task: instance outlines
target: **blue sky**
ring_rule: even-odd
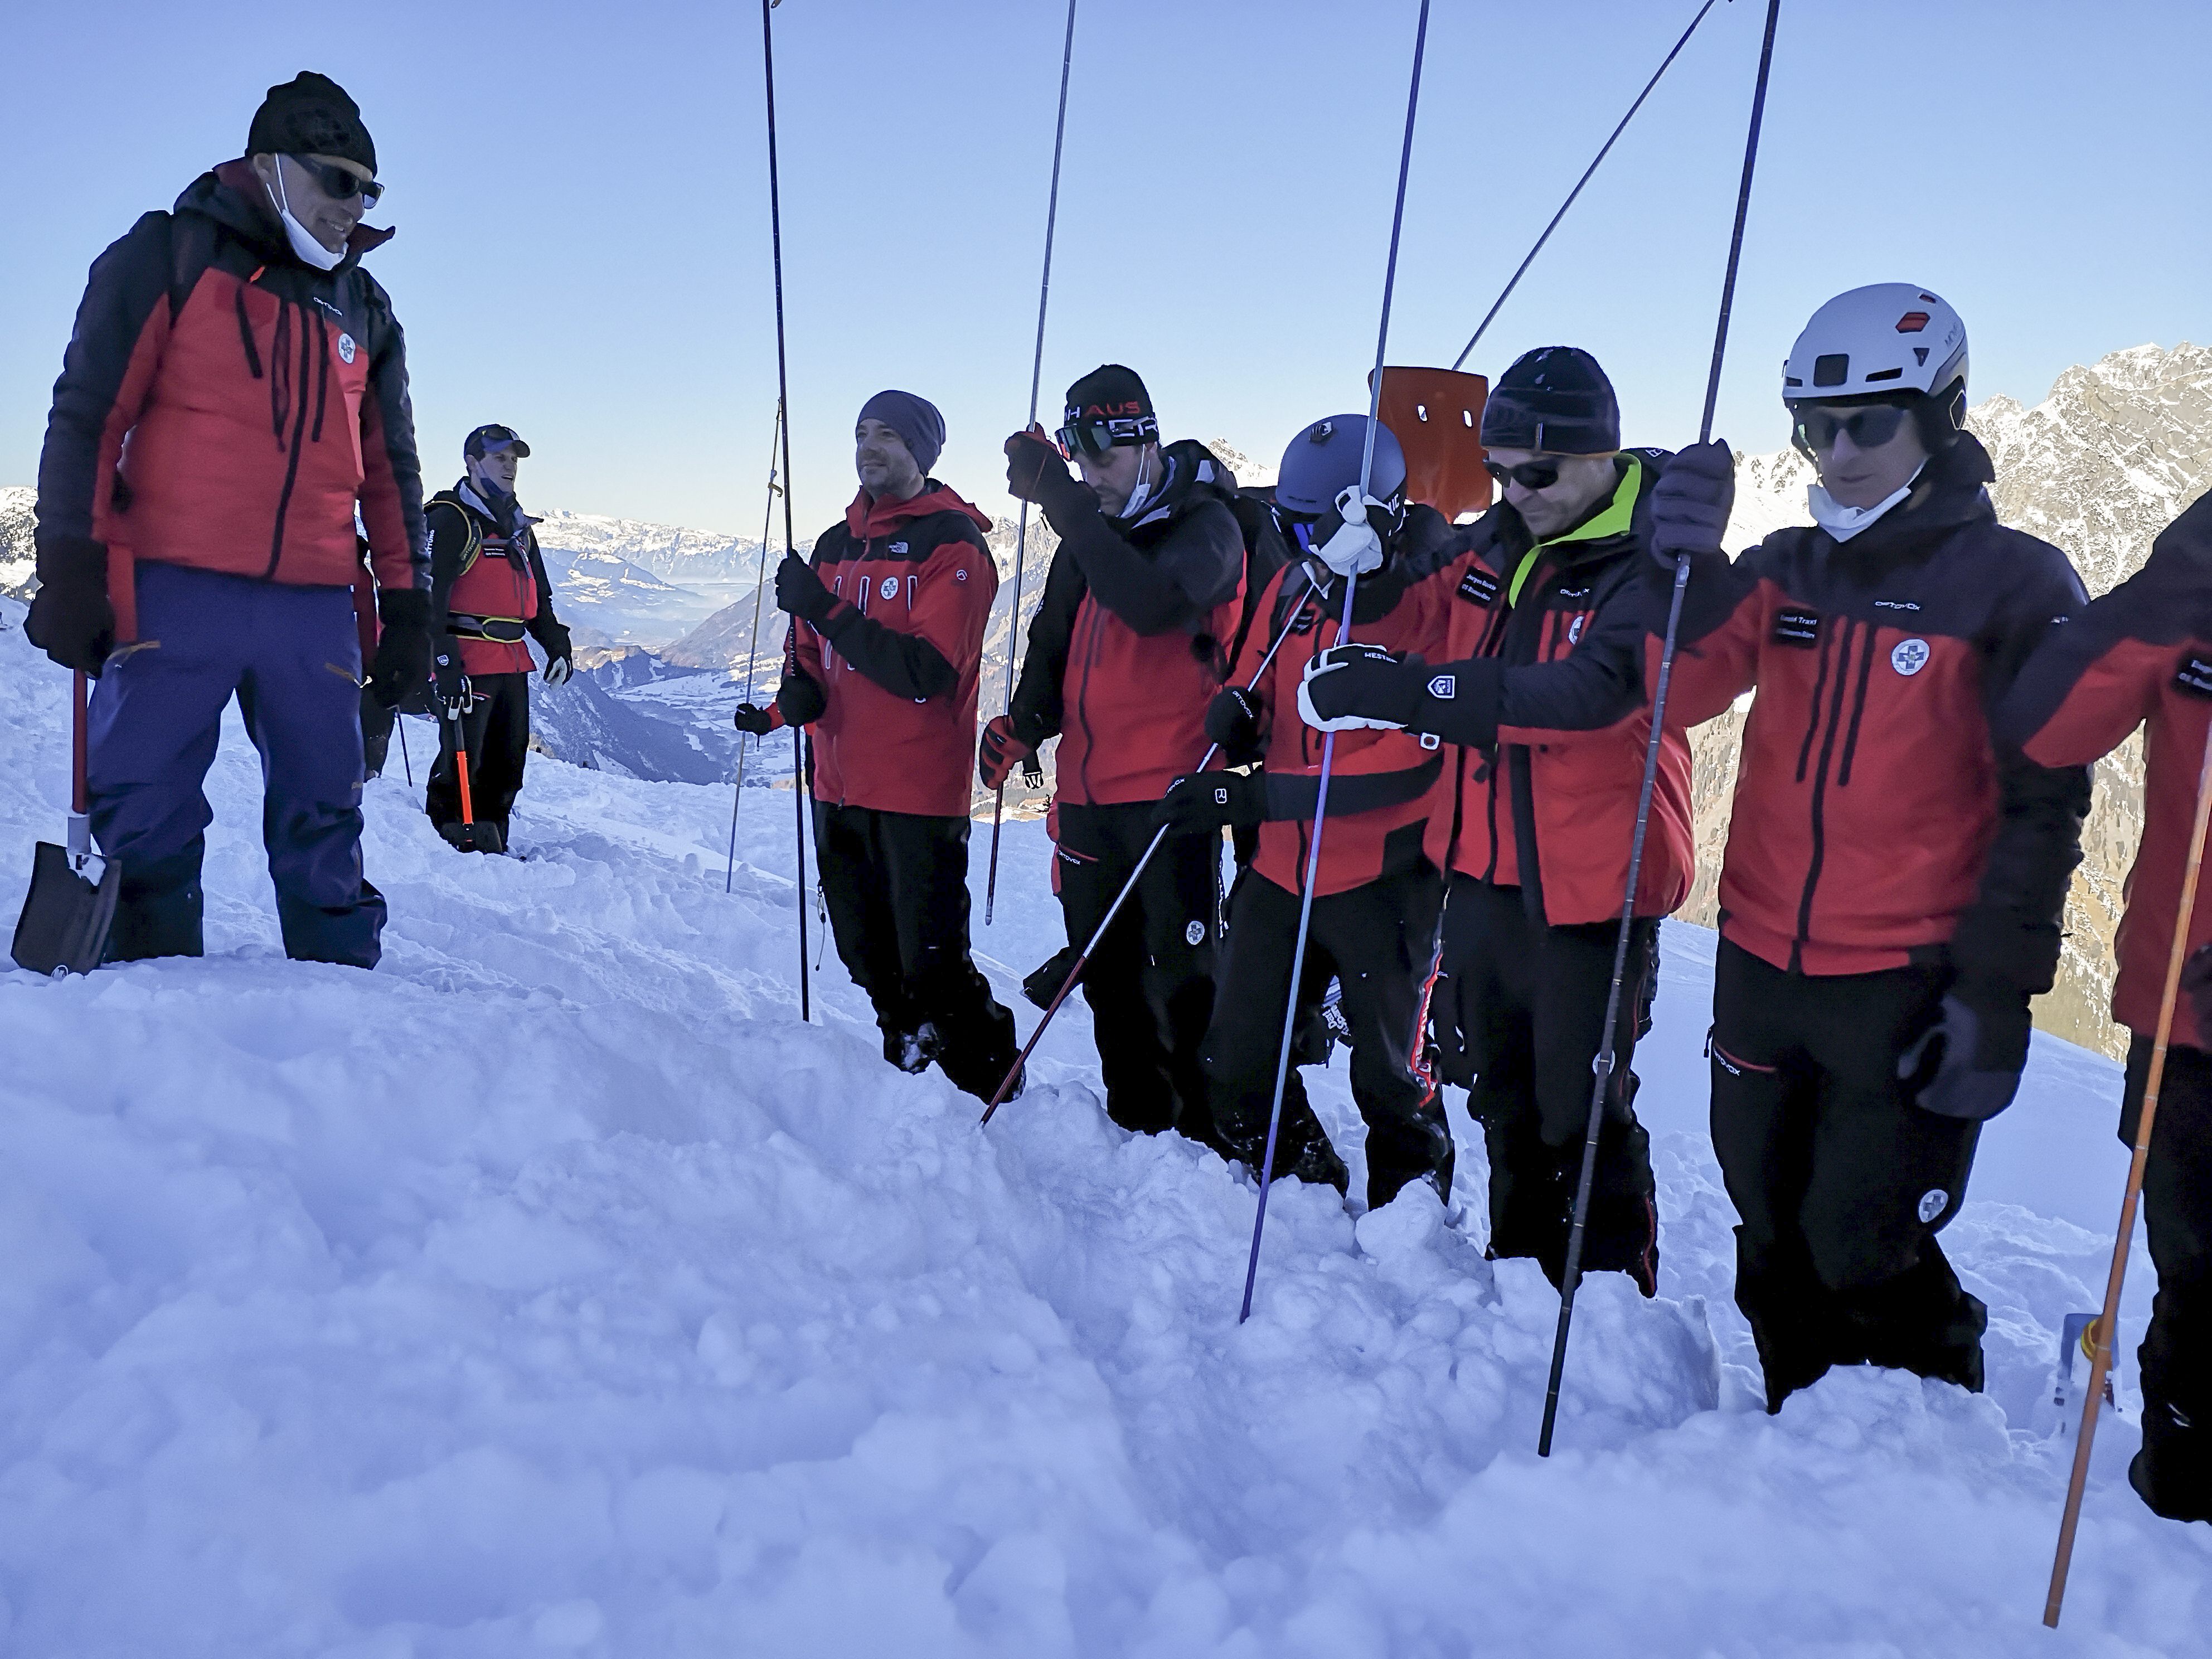
[[[533,502],[758,534],[775,380],[757,6],[667,0],[510,6],[27,3],[0,20],[11,89],[0,108],[0,482],[29,482],[83,271],[100,248],[208,165],[237,153],[264,87],[313,66],[348,85],[376,136],[397,239],[373,258],[409,333],[419,425],[432,478],[447,477],[470,425],[504,419],[536,446],[523,492]],[[1780,447],[1778,364],[1806,313],[1835,290],[1871,280],[1917,280],[1960,306],[1973,340],[1974,392],[2039,399],[2061,369],[2123,346],[2212,337],[2212,137],[2203,116],[2212,6],[2007,0],[1786,0],[1717,429],[1741,447]],[[1168,429],[1273,455],[1306,420],[1361,404],[1374,338],[1417,0],[1080,0],[1042,404],[1101,360],[1127,361],[1149,380]],[[775,13],[798,514],[802,537],[834,518],[852,491],[850,422],[869,392],[895,384],[937,400],[952,434],[939,474],[990,511],[1008,511],[997,444],[1025,413],[1063,14],[1058,0],[785,0]],[[1435,1],[1390,357],[1448,364],[1547,217],[1693,10],[1692,0]],[[1595,350],[1618,382],[1630,441],[1673,445],[1695,437],[1762,16],[1760,0],[1723,0],[1663,81],[1468,365],[1492,374],[1528,346],[1568,342]]]

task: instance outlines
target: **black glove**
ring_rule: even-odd
[[[1255,826],[1263,822],[1265,815],[1265,787],[1261,775],[1215,770],[1179,777],[1170,787],[1152,816],[1152,824],[1176,833],[1217,830],[1224,826]]]
[[[1010,435],[1003,447],[1008,461],[1007,489],[1015,498],[1043,505],[1072,489],[1081,488],[1071,473],[1057,446],[1036,428]]]
[[[459,645],[449,635],[434,642],[431,665],[435,688],[435,698],[441,718],[458,720],[467,712],[472,697],[470,683],[463,669]]]
[[[787,553],[775,576],[777,606],[786,613],[817,626],[825,618],[838,601],[805,561],[793,552]]]
[[[41,537],[37,543],[36,571],[40,586],[32,601],[25,626],[26,636],[58,664],[96,677],[114,644],[115,617],[107,590],[106,545],[89,538]]]
[[[409,694],[429,679],[431,671],[430,601],[428,593],[416,589],[391,589],[380,593],[378,605],[381,632],[368,678],[369,686],[377,701],[387,710],[398,708]]]
[[[1994,1117],[2012,1103],[2027,1061],[2031,1024],[2027,994],[2008,987],[1961,979],[1944,997],[1935,1021],[1901,1052],[1896,1073],[1909,1096],[1921,1109],[1941,1116],[1978,1121]]]
[[[1210,741],[1219,747],[1232,764],[1245,763],[1257,757],[1262,750],[1264,738],[1263,713],[1261,700],[1255,692],[1232,686],[1217,694],[1210,702],[1204,716],[1204,729]]]
[[[733,724],[738,731],[757,737],[763,737],[781,726],[783,722],[779,711],[773,708],[763,709],[750,702],[739,703],[733,712]]]
[[[573,647],[568,629],[556,623],[546,623],[534,630],[536,638],[545,653],[547,659],[543,672],[544,682],[550,686],[558,686],[567,682],[574,672]]]
[[[1679,556],[1720,550],[1735,497],[1734,453],[1724,441],[1717,440],[1686,447],[1673,456],[1653,489],[1650,549],[1654,558],[1672,574]]]
[[[821,719],[828,704],[823,687],[810,676],[794,670],[787,672],[781,682],[775,702],[786,725],[795,727],[813,724]]]
[[[1018,763],[1030,761],[1035,753],[1031,746],[1022,743],[1014,733],[1011,718],[1004,714],[988,721],[980,734],[978,747],[978,777],[984,787],[995,790],[1002,787]]]
[[[1301,716],[1314,724],[1356,718],[1402,728],[1416,717],[1429,677],[1426,663],[1418,656],[1408,656],[1370,644],[1350,643],[1323,651],[1309,666],[1301,688]]]
[[[1080,947],[1070,944],[1036,969],[1022,981],[1024,996],[1040,1009],[1049,1009],[1076,968],[1081,955]]]

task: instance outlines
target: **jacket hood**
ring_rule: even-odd
[[[994,526],[989,517],[948,487],[930,477],[921,493],[908,500],[878,501],[862,489],[848,506],[846,516],[847,529],[854,537],[865,540],[890,533],[901,525],[935,514],[947,512],[963,514],[982,532],[988,532]]]
[[[173,212],[196,212],[216,221],[269,260],[310,270],[293,252],[282,223],[260,179],[244,157],[224,162],[198,178],[177,198]],[[394,230],[357,225],[349,237],[348,252],[334,271],[352,268],[364,254],[392,239]]]

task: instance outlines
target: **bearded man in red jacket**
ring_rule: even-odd
[[[936,1062],[959,1089],[988,1099],[1016,1060],[1015,1024],[971,961],[966,868],[981,640],[999,578],[983,537],[990,519],[927,473],[944,446],[945,425],[934,405],[907,392],[883,391],[863,405],[854,434],[860,489],[842,520],[816,539],[810,560],[788,553],[776,574],[777,605],[793,617],[781,684],[773,708],[739,705],[736,726],[758,736],[783,725],[811,726],[815,831],[822,885],[840,958],[874,1005],[887,1060],[912,1073]]]
[[[264,839],[287,955],[368,968],[377,963],[386,904],[362,872],[360,688],[372,572],[382,628],[368,683],[387,708],[428,678],[428,568],[404,343],[386,294],[358,262],[392,235],[359,222],[380,194],[374,148],[355,103],[335,82],[309,71],[271,90],[252,121],[244,154],[195,179],[168,213],[149,213],[94,263],[57,386],[39,473],[38,592],[26,631],[57,663],[96,677],[88,732],[89,817],[101,850],[123,872],[108,959],[201,954],[204,831],[213,815],[201,789],[233,695],[264,765]],[[357,508],[371,553],[364,570],[355,532]]]

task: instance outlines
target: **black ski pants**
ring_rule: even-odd
[[[2142,1189],[2143,1214],[2158,1282],[2150,1324],[2138,1352],[2144,1397],[2145,1495],[2160,1512],[2179,1518],[2212,1519],[2212,1054],[2175,1044],[2168,1048]],[[2154,1039],[2141,1034],[2130,1044],[2120,1138],[2133,1147]]]
[[[529,740],[529,674],[517,672],[470,677],[474,702],[459,722],[468,754],[471,805],[474,823],[495,824],[505,844],[512,806],[522,786]],[[455,721],[440,717],[441,750],[426,787],[425,811],[440,830],[463,822],[456,762]]]
[[[1423,861],[1347,891],[1316,898],[1297,998],[1300,1030],[1314,1029],[1332,976],[1341,987],[1340,1011],[1350,1029],[1352,1089],[1368,1131],[1368,1205],[1380,1208],[1409,1181],[1429,1176],[1448,1194],[1453,1149],[1437,1087],[1422,1066],[1422,1019],[1443,884],[1434,867]],[[1300,907],[1300,899],[1248,867],[1232,891],[1225,960],[1202,1055],[1218,1131],[1240,1155],[1265,1143],[1285,1022]],[[1285,1094],[1275,1168],[1286,1170],[1326,1137],[1303,1088],[1297,1066],[1313,1054],[1294,1052]]]
[[[1171,835],[1164,840],[1084,971],[1082,985],[1092,1014],[1109,1117],[1124,1128],[1150,1133],[1180,1126],[1203,1139],[1210,1125],[1200,1052],[1213,1006],[1220,840],[1217,833]],[[1097,929],[1154,836],[1153,802],[1058,807],[1056,853],[1059,893],[1070,945],[1079,950]]]
[[[1455,872],[1451,876],[1443,912],[1442,967],[1431,1003],[1443,1078],[1469,1088],[1469,1112],[1484,1130],[1490,1163],[1491,1256],[1534,1258],[1555,1286],[1562,1282],[1594,1085],[1592,1066],[1600,1047],[1619,932],[1618,922],[1554,927],[1528,915],[1522,890]],[[1658,921],[1650,917],[1634,923],[1615,1040],[1616,1062],[1600,1134],[1582,1261],[1583,1270],[1629,1273],[1646,1297],[1656,1294],[1658,1252],[1654,1182],[1647,1133],[1633,1111],[1637,1080],[1629,1066],[1656,975]]]
[[[1961,1208],[1980,1125],[1924,1112],[1905,1097],[1895,1074],[1899,1050],[1930,1021],[1949,975],[1947,968],[1919,965],[1863,975],[1815,977],[1782,971],[1723,939],[1718,948],[1711,1051],[1712,1137],[1729,1195],[1739,1212],[1736,1301],[1752,1326],[1764,1367],[1770,1412],[1838,1364],[1894,1366],[1978,1390],[1982,1386],[1985,1306],[1962,1288],[1936,1237]]]
[[[1018,1053],[1012,1016],[996,999],[970,956],[967,817],[905,814],[817,801],[814,815],[819,875],[837,951],[852,978],[869,996],[884,1036],[886,1057],[899,1064],[902,1050],[934,1058],[957,1087],[981,1099],[994,1095]]]

